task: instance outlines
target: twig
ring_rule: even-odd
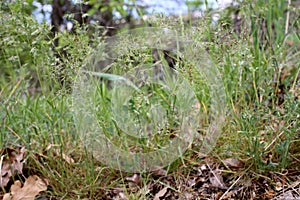
[[[289,24],[290,12],[290,8],[291,0],[288,0],[287,14],[285,28],[285,36],[288,32]]]
[[[234,182],[226,191],[219,199],[220,200],[222,200],[227,194],[236,184],[241,178],[242,177],[243,177],[244,174],[243,173],[240,177],[239,175],[239,178],[235,181]]]
[[[269,149],[271,145],[275,143],[275,141],[285,132],[283,131],[279,133],[272,141],[266,148],[265,146],[265,151]],[[286,127],[287,129],[290,128],[293,123],[290,124]]]
[[[226,191],[219,199],[220,200],[221,200],[228,194],[226,193],[230,193],[229,192],[238,182],[246,173],[252,166],[251,164],[245,171],[246,172],[242,173],[236,181],[233,182],[235,183],[231,184],[231,185]]]

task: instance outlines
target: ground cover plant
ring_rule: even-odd
[[[27,195],[29,199],[200,199],[300,199],[300,148],[300,38],[299,1],[290,1],[274,0],[266,1],[258,0],[254,2],[245,1],[221,11],[206,11],[204,16],[198,19],[179,17],[166,17],[158,16],[145,21],[145,25],[188,31],[192,29],[194,39],[202,43],[202,47],[219,70],[225,90],[227,110],[224,127],[215,147],[207,154],[201,153],[202,142],[196,139],[181,156],[165,168],[158,168],[152,172],[130,173],[108,167],[94,157],[85,147],[79,137],[72,102],[73,84],[79,71],[85,63],[86,59],[105,38],[107,31],[98,26],[93,27],[76,25],[72,32],[66,30],[53,34],[53,30],[48,24],[39,24],[28,11],[30,5],[17,1],[10,3],[0,3],[0,138],[0,188],[0,199],[21,199]],[[186,77],[191,83],[204,108],[210,106],[204,78],[196,74],[183,59],[177,66],[177,72]],[[167,127],[159,127],[158,132],[162,131],[168,137],[162,137],[158,134],[151,142],[143,140],[138,141],[140,146],[136,148],[136,143],[125,146],[133,151],[149,151],[167,143],[174,135]],[[141,52],[134,52],[118,61],[130,68],[142,61],[155,65],[152,49]],[[165,97],[170,96],[158,85],[150,85],[144,89]],[[132,102],[138,105],[140,113],[147,114],[147,102],[140,100],[138,94]],[[99,96],[112,97],[109,89],[100,84],[97,91]],[[209,119],[204,119],[198,133],[205,133],[204,127],[209,123]],[[220,18],[217,22],[212,22],[211,16],[218,13]],[[171,108],[173,99],[169,98],[163,105]],[[105,110],[101,110],[99,118],[110,118],[109,114],[105,115]],[[119,137],[111,136],[115,143],[121,145],[122,141]],[[165,57],[164,52],[160,52],[159,57]],[[95,100],[103,104],[103,98]],[[114,129],[121,128],[115,123]],[[165,65],[171,64],[164,59]],[[31,192],[28,188],[35,188]],[[106,121],[99,119],[100,123]]]

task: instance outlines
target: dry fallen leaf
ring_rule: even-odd
[[[0,170],[1,168],[0,179],[0,187],[4,187],[7,186],[7,185],[9,181],[12,176],[11,167],[10,169],[10,164],[8,163],[1,163]]]
[[[228,158],[224,160],[223,159],[223,163],[230,168],[242,168],[244,164],[243,163],[241,160],[232,158]]]
[[[116,198],[116,200],[128,200],[128,199],[124,193],[122,192],[120,192]]]
[[[272,200],[295,200],[300,198],[294,196],[292,192],[293,191],[288,190],[290,191],[287,191],[283,193],[276,197],[272,198]]]
[[[29,177],[28,178],[25,182],[23,187],[21,187],[22,185],[20,181],[15,181],[15,182],[11,187],[11,192],[4,195],[3,200],[34,200],[37,195],[42,191],[48,190],[47,189],[47,185],[48,185],[47,181],[43,180],[37,176],[35,175]]]
[[[132,174],[134,175],[131,177],[126,177],[125,180],[131,182],[136,183],[134,184],[140,185],[142,183],[140,175],[136,174]]]
[[[167,189],[169,188],[166,187],[164,188],[158,192],[155,196],[153,200],[160,200],[160,197],[164,197],[167,192]]]
[[[209,180],[212,186],[216,188],[225,189],[227,188],[223,180],[223,178],[220,174],[218,170],[214,170],[213,172],[212,170],[211,176],[210,174]]]
[[[184,198],[187,200],[192,200],[194,197],[194,195],[190,193],[186,192],[184,194]]]
[[[1,158],[0,163],[0,187],[6,187],[11,177],[16,173],[22,174],[23,167],[23,163],[24,157],[26,152],[25,147],[18,148],[14,149],[16,148],[6,147],[8,148],[2,149],[0,150],[0,154]]]
[[[157,166],[155,166],[152,172],[152,175],[155,176],[166,176],[167,175],[167,171],[161,167]]]

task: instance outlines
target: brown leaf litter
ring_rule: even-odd
[[[18,174],[22,174],[23,169],[24,159],[26,152],[26,151],[25,147],[16,148],[8,147],[7,148],[1,149],[0,150],[0,175],[1,173],[0,180],[0,187],[4,188],[5,187],[6,187],[9,182],[14,175]]]
[[[44,180],[35,175],[31,176],[29,176],[22,188],[22,183],[18,180],[12,185],[10,189],[10,193],[6,193],[3,198],[3,200],[34,200],[37,195],[41,192],[47,190],[48,183],[47,180]]]

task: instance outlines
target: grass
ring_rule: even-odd
[[[232,33],[233,25],[225,11],[216,26],[210,26],[210,19],[205,18],[197,23],[193,37],[208,50],[213,63],[218,67],[225,88],[227,113],[224,126],[215,148],[207,155],[202,154],[201,141],[195,140],[185,153],[168,166],[155,172],[140,173],[140,181],[133,178],[133,174],[121,171],[108,167],[93,157],[80,140],[72,103],[71,89],[77,72],[84,63],[84,59],[93,52],[99,38],[90,39],[88,32],[84,29],[75,34],[64,32],[57,35],[66,54],[61,54],[61,60],[57,60],[51,49],[53,39],[49,38],[49,28],[45,25],[39,25],[29,16],[21,12],[18,7],[10,7],[10,16],[1,21],[0,35],[1,41],[0,108],[1,130],[0,147],[13,146],[25,146],[28,151],[24,175],[37,174],[46,178],[50,182],[45,196],[66,199],[95,199],[108,198],[114,195],[124,195],[129,199],[151,199],[166,186],[169,193],[183,195],[187,192],[195,197],[201,195],[194,190],[205,187],[203,183],[208,182],[209,171],[216,170],[228,158],[234,158],[242,161],[244,165],[236,170],[226,167],[221,169],[226,184],[233,187],[238,186],[247,194],[244,198],[248,198],[252,191],[258,191],[251,184],[246,188],[241,186],[252,180],[258,187],[263,188],[259,183],[263,179],[270,184],[269,189],[275,189],[276,180],[271,174],[283,174],[286,169],[292,173],[282,177],[286,178],[288,185],[293,183],[293,172],[299,171],[300,164],[299,143],[300,124],[299,83],[300,53],[299,20],[299,9],[291,5],[288,11],[286,1],[274,0],[266,2],[258,0],[256,3],[244,2],[241,7],[240,14],[243,20],[242,31],[238,34]],[[188,71],[184,65],[181,73],[189,79],[199,100],[206,109],[211,106],[207,91],[203,86],[205,79],[193,71],[191,80]],[[171,28],[180,23],[172,19],[159,19],[151,24]],[[141,110],[141,115],[147,115],[150,106],[137,97],[136,102]],[[104,89],[100,86],[99,91],[106,101],[110,102],[112,97],[108,88]],[[150,151],[160,147],[146,145],[145,141],[140,140],[143,151]],[[152,63],[149,52],[142,52],[140,56],[146,62]],[[99,115],[99,122],[110,121],[108,115]],[[158,96],[167,97],[163,90],[156,89]],[[119,62],[133,63],[129,56]],[[163,143],[165,137],[157,136],[155,139]],[[202,183],[197,177],[202,176],[207,178]],[[188,186],[188,181],[196,181],[194,186]],[[113,123],[107,126],[107,135]],[[1,10],[0,17],[8,14]],[[169,108],[172,103],[166,102],[165,106]],[[121,141],[115,136],[117,146]],[[163,129],[171,137],[169,130]],[[205,129],[198,132],[205,134]],[[188,29],[182,25],[181,30]],[[218,192],[210,192],[211,196]],[[109,112],[104,109],[101,113]],[[226,195],[226,190],[221,193]]]

